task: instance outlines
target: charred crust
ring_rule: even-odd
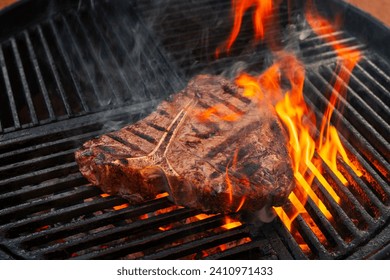
[[[128,161],[126,158],[121,158],[119,159],[120,163],[121,163],[125,165],[128,165],[129,162]]]
[[[278,121],[277,120],[273,120],[271,123],[270,127],[272,131],[279,133],[282,133],[282,130]]]
[[[248,163],[244,163],[243,167],[238,171],[248,177],[251,177],[260,169],[261,165],[257,163],[251,162],[246,162]]]
[[[101,149],[103,151],[111,154],[115,154],[117,152],[116,149],[113,148],[108,146],[101,145],[100,147],[99,145],[99,149]]]
[[[157,130],[162,132],[166,132],[167,130],[167,129],[156,124],[149,122],[147,122],[148,126],[149,126]]]
[[[233,95],[238,95],[238,89],[235,87],[231,85],[227,84],[224,84],[223,83],[222,88],[225,94],[226,93]]]
[[[96,159],[100,161],[104,161],[106,159],[106,155],[105,157],[104,153],[99,153],[96,157]]]
[[[90,150],[86,150],[84,151],[80,154],[82,158],[83,157],[88,157],[93,156],[93,152]]]
[[[162,109],[160,109],[159,111],[158,109],[158,114],[162,115],[163,116],[170,117],[169,113]]]

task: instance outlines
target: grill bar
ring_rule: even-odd
[[[300,234],[302,236],[306,243],[310,248],[312,252],[322,259],[330,259],[332,258],[329,252],[328,251],[320,241],[309,226],[301,215],[298,215],[296,219],[293,221],[293,225],[296,227]]]
[[[362,98],[359,98],[355,91],[352,88],[348,87],[348,98],[354,102],[355,106],[353,107],[351,106],[351,102],[347,102],[347,101],[344,97],[339,95],[338,99],[341,105],[344,109],[344,113],[349,115],[350,114],[354,116],[354,123],[360,122],[368,131],[361,132],[363,134],[373,134],[377,139],[371,141],[375,143],[380,143],[385,146],[389,142],[382,137],[387,137],[390,133],[390,128],[389,124],[384,121],[375,111],[375,110],[368,106],[367,105]],[[329,81],[334,81],[335,80],[339,82],[343,80],[338,76],[328,67],[326,71],[324,71],[329,78],[326,79],[322,77],[324,82]],[[365,112],[364,116],[358,113],[358,111]],[[361,127],[360,125],[356,124],[356,127]],[[341,68],[347,71],[345,67]],[[376,148],[380,151],[382,149]],[[357,115],[360,118],[356,118]]]
[[[0,167],[0,181],[7,178],[16,176],[19,174],[23,173],[23,171],[27,169],[31,171],[38,170],[46,166],[50,166],[53,162],[57,162],[60,160],[64,160],[70,163],[74,158],[73,152],[77,149],[71,149],[69,150],[62,151],[45,156],[43,156],[39,159],[35,158],[28,160],[5,166],[6,167]],[[3,178],[3,173],[7,177]]]
[[[271,224],[271,228],[277,233],[281,240],[286,246],[289,250],[289,252],[294,259],[302,260],[306,260],[309,258],[308,257],[303,251],[299,245],[296,239],[292,236],[291,232],[287,230],[281,220],[277,217],[273,223]]]
[[[342,200],[347,201],[348,201],[348,206],[346,207],[352,207],[355,213],[354,215],[360,218],[363,218],[368,224],[372,226],[374,224],[374,220],[373,218],[366,210],[363,206],[351,192],[348,188],[348,186],[345,186],[330,169],[327,165],[323,163],[323,167],[332,179],[332,182],[337,186],[338,194],[338,195],[342,197]],[[344,161],[342,163],[342,159],[338,159],[339,162],[345,166],[343,167],[347,166]],[[356,175],[352,169],[349,169],[350,173],[348,174],[354,174]],[[359,185],[359,187],[364,187],[364,184]]]
[[[94,80],[93,76],[89,68],[86,64],[81,51],[79,45],[73,35],[67,22],[63,16],[59,19],[61,19],[61,23],[57,23],[63,25],[66,33],[66,36],[72,44],[71,47],[76,53],[76,62],[80,62],[81,66],[84,71],[83,71],[88,79],[88,84],[92,87],[92,91],[94,95],[95,99],[96,97],[100,105],[103,101],[101,99],[101,94],[98,88],[97,89],[97,84],[96,80]],[[53,21],[51,25],[54,31],[55,36],[58,37],[58,33],[55,23],[54,25]],[[59,44],[57,45],[61,46],[61,50],[63,48],[62,45],[60,38],[59,40]],[[68,68],[72,69],[71,67]],[[72,70],[69,71],[72,72]]]
[[[341,130],[341,134],[339,134],[340,138],[343,142],[347,149],[351,151],[351,152],[359,161],[359,162],[370,175],[378,181],[387,195],[388,195],[388,184],[383,180],[379,174],[381,170],[379,169],[374,170],[368,162],[373,162],[373,160],[379,158],[378,162],[383,163],[380,161],[381,157],[371,145],[365,141],[360,133],[356,131],[354,127],[343,118],[338,110],[335,110],[334,113],[341,122],[345,123],[348,128],[350,132],[357,136],[353,142],[354,146],[358,143],[360,144],[360,147],[366,147],[375,158],[371,156],[369,161],[362,157],[361,153],[358,152],[352,145],[352,144],[347,141],[343,135],[343,130]],[[309,91],[315,93],[319,100],[324,98],[317,89],[313,85],[308,79],[305,84],[310,88]],[[317,114],[321,120],[323,114],[318,114],[319,110],[316,110]],[[314,106],[312,102],[308,101],[311,106]]]
[[[109,55],[109,60],[112,60],[114,63],[114,69],[118,69],[119,74],[121,79],[120,79],[122,83],[126,86],[126,90],[123,92],[131,92],[132,89],[128,82],[129,78],[128,78],[119,64],[118,61],[112,52],[107,41],[102,32],[102,31],[96,21],[95,17],[89,14],[88,13],[88,17],[89,21],[93,27],[93,29],[97,31],[100,39],[105,49]],[[80,19],[78,16],[78,19],[81,25]]]
[[[15,39],[14,37],[10,40],[12,48],[19,74],[27,102],[29,114],[30,114],[31,120],[33,124],[37,124],[38,120],[34,107],[30,91],[27,83],[26,76],[25,72],[24,71],[20,56]]]
[[[59,77],[58,71],[56,67],[55,62],[53,58],[47,42],[43,31],[41,27],[39,26],[38,25],[37,29],[39,36],[40,39],[44,49],[51,69],[51,71],[55,80],[56,86],[59,92],[64,106],[66,111],[67,115],[72,115],[72,111],[62,85],[61,81]]]
[[[174,240],[185,238],[189,235],[197,234],[209,229],[215,228],[224,224],[220,216],[215,216],[217,217],[212,217],[205,220],[199,221],[181,226],[167,231],[160,232],[150,235],[141,237],[130,242],[124,244],[120,244],[98,252],[94,252],[77,257],[74,259],[99,259],[103,258],[105,259],[120,258],[132,253],[142,251],[154,246],[160,246]]]
[[[34,213],[39,213],[48,209],[55,208],[60,208],[70,204],[72,204],[67,201],[67,197],[71,198],[73,202],[71,203],[75,203],[88,197],[95,194],[96,196],[96,190],[92,188],[82,188],[73,190],[67,192],[54,195],[50,198],[45,198],[35,201],[31,201],[24,203],[8,208],[3,209],[0,215],[3,223],[9,221],[17,219],[22,219],[26,214],[31,215]]]
[[[21,126],[17,111],[13,93],[10,82],[6,64],[3,51],[1,47],[0,49],[0,63],[1,67],[7,94],[8,99],[12,115],[14,125],[16,128],[20,128]]]
[[[351,108],[349,104],[345,102],[345,99],[339,95],[338,98],[339,101],[345,109],[351,111],[354,117],[352,120],[358,124],[353,126],[356,129],[357,135],[361,135],[371,144],[367,147],[370,151],[381,163],[388,166],[387,160],[381,156],[387,153],[385,147],[389,145],[386,142],[370,124],[359,114],[355,110]],[[350,121],[345,118],[341,112],[337,111],[333,114],[341,119],[345,123],[350,124]],[[332,90],[332,88],[322,76],[316,75],[317,79],[327,86],[328,90]]]
[[[110,80],[107,76],[107,72],[101,61],[96,54],[92,47],[91,43],[85,30],[81,29],[79,25],[72,27],[70,21],[74,23],[76,19],[68,18],[70,16],[63,16],[61,19],[69,35],[74,43],[74,46],[79,54],[81,64],[82,63],[85,70],[89,75],[91,79],[91,85],[95,85],[95,89],[101,84],[98,76],[94,73],[94,69],[85,63],[89,60],[91,64],[95,64],[102,79],[107,83],[108,87],[108,92],[106,92],[100,87],[97,93],[99,105],[109,105],[112,101],[112,97],[116,102],[118,99],[118,94],[114,88]],[[88,53],[87,53],[78,47],[82,45],[84,41],[88,46]],[[76,34],[80,29],[83,34]],[[83,40],[82,42],[81,36]]]
[[[43,181],[58,178],[59,176],[66,175],[70,173],[78,172],[78,168],[77,163],[71,162],[63,164],[53,167],[45,168],[38,171],[32,173],[24,174],[10,178],[5,179],[0,181],[0,187],[5,187],[10,184],[15,190],[31,184],[38,184]]]
[[[96,52],[93,42],[92,42],[89,34],[80,20],[78,14],[73,13],[68,17],[64,17],[64,21],[67,22],[67,26],[73,26],[68,22],[77,22],[77,26],[70,30],[75,34],[76,34],[78,30],[82,30],[80,36],[86,39],[85,40],[89,50],[91,50],[91,55],[93,60],[99,68],[99,73],[102,73],[104,79],[107,83],[112,94],[114,99],[113,101],[108,99],[109,104],[111,103],[117,103],[122,101],[123,99],[115,86],[112,82],[114,79],[107,70],[109,70],[105,66],[102,60]]]
[[[265,239],[270,241],[270,247],[273,249],[269,251],[274,251],[274,253],[272,254],[274,258],[279,259],[288,260],[293,259],[293,255],[291,253],[287,248],[283,242],[283,239],[277,233],[274,229],[272,225],[268,224],[264,224],[261,229],[261,233],[264,234]],[[267,248],[266,244],[260,248],[263,252],[263,248]],[[261,236],[259,241],[264,241],[264,240]],[[236,248],[232,248],[233,251]],[[246,244],[242,245],[245,246]],[[255,242],[258,240],[254,241]]]
[[[54,39],[54,41],[59,50],[61,58],[62,58],[65,63],[65,67],[67,72],[68,72],[75,89],[77,95],[80,100],[82,108],[87,113],[91,111],[91,109],[87,102],[86,98],[82,92],[80,84],[76,78],[75,79],[75,75],[76,75],[72,69],[70,60],[65,50],[65,47],[61,39],[56,26],[53,20],[49,20],[48,24],[53,35]],[[93,90],[93,95],[94,93],[97,98],[95,90],[94,92]]]
[[[45,104],[48,111],[50,121],[55,119],[55,115],[49,96],[47,89],[44,83],[44,79],[39,66],[31,41],[28,31],[24,31],[23,33],[27,46],[30,58],[32,62],[34,68],[34,72],[36,75],[36,77],[40,87],[40,90],[42,93]]]
[[[97,136],[97,132],[88,132],[83,134],[72,136],[68,138],[56,140],[56,141],[39,144],[7,152],[0,155],[0,168],[6,168],[10,167],[10,165],[15,163],[20,165],[23,160],[33,160],[38,152],[43,157],[50,155],[59,151],[64,151],[69,150],[75,147],[75,143],[81,143],[86,141],[96,136]],[[6,176],[9,177],[9,175]]]
[[[160,85],[159,88],[168,89],[169,93],[177,91],[177,84],[182,88],[183,83],[181,78],[176,73],[172,74],[173,69],[177,69],[170,64],[166,65],[167,61],[158,48],[156,48],[156,44],[138,18],[137,14],[132,13],[133,17],[120,17],[118,22],[114,21],[115,29],[120,30],[121,34],[127,34],[128,37],[133,36],[134,32],[136,35],[138,32],[145,33],[146,36],[139,38],[139,46],[135,45],[136,49],[134,50],[137,54],[138,50],[137,47],[144,46],[144,50],[138,54],[142,62],[140,66],[144,63],[149,71],[144,72],[145,76],[141,76],[141,80],[145,81],[146,87],[152,94],[152,99],[157,94],[156,89],[153,85],[157,80]],[[165,63],[161,63],[161,67],[155,69],[152,63],[157,63],[162,60]],[[123,27],[127,26],[134,27],[131,29]],[[106,13],[108,12],[102,9],[102,13]],[[137,20],[137,22],[133,21]]]
[[[123,54],[124,58],[128,61],[130,65],[137,65],[138,63],[135,58],[130,55],[131,51],[128,51],[129,47],[125,43],[122,35],[118,33],[118,27],[114,21],[109,25],[105,25],[106,33],[112,34],[112,35],[117,43],[116,47],[118,48],[118,53]],[[127,78],[130,84],[135,85],[134,87],[137,89],[143,89],[139,94],[143,94],[144,98],[151,98],[151,96],[144,90],[145,86],[140,84],[144,82],[140,75],[140,71],[126,71],[127,73],[131,73],[131,75],[127,75]],[[103,22],[110,22],[109,18],[104,13],[99,11],[99,15],[101,16]],[[126,38],[133,38],[132,34],[126,34]],[[129,98],[133,98],[132,96]]]
[[[382,156],[376,150],[371,143],[367,142],[366,135],[363,136],[347,119],[343,117],[341,113],[337,110],[334,110],[333,116],[336,117],[340,124],[342,123],[349,131],[349,133],[355,135],[356,139],[353,143],[355,147],[358,143],[361,148],[360,150],[362,154],[365,154],[367,158],[372,159],[378,162],[378,165],[383,165],[388,171],[389,169],[388,165]],[[305,84],[310,88],[310,92],[315,93],[317,100],[322,102],[322,104],[327,104],[327,100],[321,93],[319,89],[312,84],[311,80],[307,79]],[[341,135],[344,135],[344,130],[340,129]],[[315,75],[316,79],[319,75]],[[375,131],[371,133],[377,134]],[[321,81],[325,81],[321,78],[320,79]],[[328,84],[327,86],[329,89],[330,87]],[[378,171],[380,172],[380,168]],[[359,118],[359,116],[356,117]],[[318,118],[321,119],[323,118]],[[365,123],[367,122],[362,122]]]
[[[355,238],[359,236],[359,232],[357,227],[356,226],[345,212],[340,206],[333,198],[321,183],[316,179],[315,178],[313,183],[318,187],[318,188],[321,192],[321,193],[325,198],[323,201],[326,206],[333,216],[334,217],[336,217],[338,222],[347,228],[350,233],[354,235]]]
[[[218,253],[208,256],[204,258],[205,260],[238,259],[243,258],[248,259],[252,259],[251,255],[257,256],[261,256],[263,258],[268,255],[267,253],[268,249],[272,254],[272,249],[268,242],[264,240],[257,240],[259,241],[254,241],[250,243],[246,243]],[[281,255],[281,259],[288,260],[292,259],[290,255]],[[271,255],[270,259],[274,259],[275,255]]]
[[[340,158],[340,162],[345,170],[347,170],[349,175],[353,178],[352,182],[356,182],[359,189],[363,191],[365,195],[367,195],[369,201],[383,214],[386,212],[384,205],[373,192],[368,186],[365,181],[364,181],[354,173],[350,167],[344,162]],[[371,223],[373,223],[373,218],[377,218],[376,217],[368,216],[365,214],[362,216],[366,219],[365,220]],[[350,200],[354,199],[356,202],[356,198],[350,193],[347,188],[346,191],[348,191],[348,196]],[[359,205],[361,204],[356,203],[357,207],[361,208],[363,207]]]
[[[306,203],[305,208],[321,231],[326,237],[331,242],[336,244],[341,250],[345,248],[346,246],[345,242],[330,222],[320,210],[314,202],[312,198],[308,196],[308,199]]]
[[[49,195],[69,189],[69,185],[70,186],[77,184],[80,186],[86,181],[79,172],[74,174],[70,174],[64,178],[56,179],[54,182],[50,181],[40,184],[32,189],[22,189],[14,191],[10,190],[5,193],[0,195],[0,202],[3,207],[8,207],[22,203],[27,200]]]
[[[180,209],[172,213],[163,214],[156,217],[152,217],[146,220],[141,220],[125,226],[110,229],[108,232],[104,231],[86,236],[81,240],[75,240],[61,244],[56,244],[50,247],[37,251],[41,254],[48,258],[68,257],[70,256],[60,256],[66,254],[65,252],[70,251],[76,252],[80,250],[114,240],[128,236],[130,234],[135,234],[151,228],[161,226],[171,221],[172,219],[179,220],[192,216],[194,214],[194,210],[184,209]]]
[[[125,201],[116,197],[100,198],[65,209],[62,214],[73,219],[79,215],[87,214],[91,216],[88,220],[80,220],[75,222],[65,223],[42,232],[36,233],[26,236],[21,236],[19,239],[23,245],[29,248],[38,246],[43,248],[48,246],[47,242],[69,237],[110,224],[119,224],[125,220],[133,217],[137,217],[145,213],[149,213],[156,209],[161,209],[169,206],[171,204],[164,200],[152,201],[151,203],[147,203],[136,208],[126,208],[115,211],[111,210],[102,214],[94,216],[93,213],[102,209],[108,209],[124,203]]]
[[[390,77],[385,73],[389,73],[390,67],[388,63],[381,61],[383,60],[382,58],[377,56],[376,58],[374,55],[375,61],[376,59],[375,63],[370,59],[366,59],[365,61],[378,75],[375,77],[371,76],[373,75],[368,74],[368,72],[363,69],[362,70],[367,73],[368,76],[370,76],[371,80],[387,93],[384,97],[390,98],[389,97],[389,91],[388,89],[390,85]],[[381,64],[381,67],[380,67],[376,64]],[[384,85],[381,84],[384,83]]]
[[[154,254],[151,254],[142,258],[143,259],[175,259],[184,257],[191,254],[196,253],[209,248],[216,246],[248,236],[248,230],[245,226],[241,226],[219,234],[207,237],[194,241],[183,244],[179,246],[160,251]]]
[[[380,99],[366,84],[369,77],[364,71],[359,75],[358,71],[355,70],[356,74],[352,73],[351,78],[350,84],[356,91],[358,95],[358,98],[363,100],[371,110],[374,110],[379,113],[383,116],[379,119],[388,120],[390,117],[390,110],[389,106]],[[356,66],[359,67],[359,64]],[[387,136],[383,135],[385,137]]]

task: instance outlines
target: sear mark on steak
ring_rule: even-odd
[[[157,109],[143,120],[114,132],[86,142],[75,154],[81,173],[93,184],[98,186],[107,193],[120,195],[131,200],[135,197],[146,200],[155,198],[157,194],[167,191],[172,201],[179,205],[200,209],[207,212],[234,213],[243,201],[242,209],[253,211],[272,206],[279,206],[283,204],[294,187],[294,181],[290,158],[286,146],[286,137],[283,129],[272,106],[266,102],[254,102],[242,96],[242,89],[221,76],[200,75],[191,80],[184,90],[172,96],[169,101],[162,102]],[[236,116],[237,120],[223,118],[228,116]],[[205,111],[210,112],[206,117]]]

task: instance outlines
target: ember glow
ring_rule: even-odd
[[[225,224],[221,227],[227,230],[235,228],[241,226],[242,224],[239,220],[231,218],[232,217],[226,216],[225,219]]]
[[[330,93],[329,103],[323,114],[323,119],[318,121],[319,127],[318,131],[316,127],[317,121],[314,114],[306,104],[303,93],[305,78],[305,66],[294,54],[280,51],[274,54],[275,62],[259,76],[254,77],[246,73],[240,74],[235,83],[244,89],[243,96],[257,100],[261,100],[265,98],[275,104],[275,110],[286,129],[288,134],[288,147],[293,167],[297,188],[289,195],[290,206],[287,212],[281,207],[273,207],[276,213],[291,232],[292,223],[299,214],[307,214],[305,207],[308,197],[315,203],[327,219],[332,220],[332,215],[314,191],[313,184],[315,178],[327,191],[337,203],[341,203],[340,198],[324,176],[323,164],[327,165],[342,183],[347,187],[348,181],[337,168],[337,157],[341,157],[345,163],[351,167],[357,175],[361,177],[361,172],[354,166],[341,142],[337,129],[331,123],[333,111],[338,106],[340,96],[344,97],[347,92],[347,86],[351,73],[361,56],[360,52],[340,43],[336,35],[336,28],[328,21],[323,18],[314,10],[311,1],[307,6],[305,17],[311,28],[333,48],[337,56],[336,77],[331,83],[333,87]],[[234,24],[225,48],[228,53],[239,33],[241,27],[243,15],[249,8],[254,7],[253,18],[256,40],[264,38],[264,24],[266,17],[271,15],[272,7],[272,1],[264,1],[242,0],[233,2]],[[289,89],[283,87],[281,81],[282,77],[289,81]],[[217,49],[218,56],[221,49]],[[227,174],[227,183],[229,183]]]

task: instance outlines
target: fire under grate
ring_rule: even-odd
[[[102,195],[100,190],[89,185],[79,172],[72,153],[86,140],[136,121],[152,111],[163,98],[183,87],[187,80],[198,73],[210,73],[231,76],[244,65],[249,70],[266,68],[268,51],[264,45],[253,50],[245,48],[251,37],[250,25],[245,26],[233,55],[215,59],[215,49],[229,34],[230,1],[201,0],[196,2],[168,1],[165,6],[154,6],[154,1],[117,1],[115,6],[102,1],[49,1],[23,1],[0,14],[0,26],[13,25],[13,30],[0,30],[1,45],[0,108],[0,258],[29,259],[174,259],[179,258],[202,259],[290,259],[389,258],[390,207],[389,166],[389,109],[390,67],[385,45],[382,50],[374,47],[377,39],[363,39],[348,29],[337,31],[337,37],[350,48],[362,50],[364,56],[352,72],[342,113],[336,109],[332,121],[338,127],[343,144],[367,171],[359,178],[341,158],[339,164],[350,185],[346,189],[324,163],[326,175],[343,203],[338,205],[319,181],[314,182],[316,195],[321,199],[334,217],[334,221],[329,221],[310,198],[305,207],[311,219],[321,231],[321,239],[302,215],[293,222],[298,235],[289,232],[278,218],[271,223],[262,225],[241,213],[231,215],[243,221],[240,226],[228,230],[223,227],[226,217],[220,215],[199,219],[200,211],[175,207],[164,197],[129,207],[123,198]],[[277,23],[292,41],[287,43],[299,50],[308,70],[304,89],[307,100],[319,119],[330,97],[323,94],[331,89],[330,81],[335,79],[336,56],[327,42],[304,25],[288,25],[287,7],[282,5]],[[36,12],[22,20],[20,15],[27,10]],[[293,14],[298,22],[300,13],[298,5]],[[359,19],[360,14],[344,12]],[[292,36],[304,33],[303,39]]]

